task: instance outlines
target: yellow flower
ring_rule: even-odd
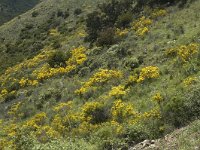
[[[121,37],[122,37],[128,34],[129,30],[126,28],[122,30],[118,28],[117,27],[116,34],[117,35]]]
[[[27,85],[28,81],[28,79],[26,79],[23,77],[19,82],[20,86],[23,87]]]
[[[162,102],[163,100],[163,98],[160,93],[156,93],[153,97],[153,100],[157,102],[158,103]]]
[[[5,89],[4,88],[1,92],[1,94],[3,97],[8,94],[8,91]]]
[[[134,110],[133,105],[124,103],[123,104],[122,100],[116,100],[114,103],[114,104],[111,109],[112,116],[114,121],[121,122],[129,118],[130,117],[135,117],[136,113]]]
[[[149,67],[142,68],[141,73],[140,71],[139,80],[138,78],[137,82],[141,82],[145,80],[146,79],[151,79],[158,78],[160,76],[159,72],[159,68],[155,66],[147,66]]]
[[[93,85],[101,83],[105,83],[112,79],[122,78],[121,77],[123,76],[121,72],[116,70],[100,69],[99,71],[92,76],[89,80],[90,81],[85,82],[81,88],[80,89],[75,91],[75,93],[80,95],[86,93]]]
[[[125,86],[121,85],[118,86],[114,87],[112,87],[112,88],[110,92],[109,91],[109,96],[113,96],[118,98],[122,96],[127,94],[129,90],[130,89],[125,89]]]
[[[54,36],[59,36],[60,34],[57,29],[52,29],[50,30],[49,31],[49,35]]]
[[[187,62],[188,61],[196,54],[198,54],[199,46],[199,45],[195,43],[192,43],[188,45],[183,45],[173,48],[169,48],[171,49],[166,50],[167,55],[175,55],[179,57],[183,62]]]
[[[151,19],[147,18],[144,16],[143,16],[137,20],[135,21],[137,22],[133,23],[133,28],[136,32],[137,35],[142,36],[149,32],[149,30],[148,26],[150,26],[153,22]]]
[[[63,108],[67,109],[65,108],[70,109],[72,106],[73,102],[71,101],[69,101],[65,103],[60,103],[52,109],[55,110],[53,111],[60,112],[58,111],[65,109]]]
[[[167,15],[167,11],[164,9],[160,9],[156,10],[153,10],[155,11],[151,14],[152,18],[155,18],[165,16]]]
[[[192,84],[197,82],[198,80],[198,78],[196,77],[191,77],[193,76],[187,78],[183,81],[184,85],[185,87],[186,85],[186,87]]]

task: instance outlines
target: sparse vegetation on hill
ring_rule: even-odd
[[[38,3],[39,3],[39,0],[28,0],[30,1],[22,0],[0,0],[0,25],[4,23],[21,14],[22,13],[23,13],[32,8]]]
[[[198,122],[200,114],[200,65],[199,61],[200,57],[200,17],[198,13],[200,6],[200,0],[186,1],[149,1],[115,0],[106,1],[98,0],[70,0],[66,1],[58,0],[47,0],[42,2],[33,9],[21,15],[21,18],[16,18],[0,27],[0,69],[0,149],[41,150],[83,149],[88,150],[102,150],[121,149],[126,150],[147,139],[151,140],[161,138],[179,128],[185,126],[194,121]],[[182,147],[199,147],[198,142],[188,145]],[[197,128],[193,128],[198,132]],[[198,138],[194,138],[197,142]]]

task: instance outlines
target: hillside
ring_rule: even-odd
[[[21,13],[25,12],[35,6],[39,1],[40,0],[28,0],[30,1],[22,0],[0,0],[0,25],[10,20],[16,16],[20,15]]]
[[[198,150],[200,147],[200,140],[199,136],[200,132],[199,130],[200,126],[200,121],[198,120],[199,121],[195,121],[187,126],[183,128],[178,129],[172,133],[165,136],[164,138],[157,140],[147,141],[149,140],[143,141],[144,142],[138,144],[134,147],[130,148],[129,150],[168,150],[174,149],[187,150]],[[152,143],[154,144],[151,144]]]
[[[198,12],[200,8],[200,0],[169,0],[165,1],[155,0],[114,0],[110,1],[96,0],[45,0],[23,14],[0,26],[0,150],[64,150],[68,149],[103,150],[119,149],[126,150],[145,140],[156,140],[156,146],[162,150],[162,139],[175,133],[187,126],[187,130],[194,131],[178,138],[180,145],[176,149],[184,149],[198,147],[199,120],[200,112],[200,29],[200,16]],[[194,139],[194,144],[185,145],[181,140],[188,141],[187,135]],[[169,146],[173,145],[175,141],[168,142]]]

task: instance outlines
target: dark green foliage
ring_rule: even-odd
[[[116,24],[117,22],[117,26],[122,27],[127,27],[129,25],[133,18],[133,14],[129,11],[130,12],[126,12],[120,15],[118,18]]]
[[[142,141],[144,141],[144,140],[149,138],[149,136],[147,132],[145,131],[145,127],[143,126],[133,125],[135,126],[128,126],[125,130],[125,135],[124,133],[123,138],[127,139],[127,143],[130,145],[132,144],[136,144]]]
[[[61,17],[65,19],[68,17],[69,17],[69,11],[68,10],[63,12],[62,10],[58,10],[57,15],[57,17]]]
[[[32,17],[36,17],[40,14],[36,11],[35,11],[32,13]]]
[[[169,6],[173,5],[177,3],[179,4],[179,7],[183,7],[187,2],[189,0],[137,0],[137,5],[135,7],[135,11],[137,11],[137,12],[141,10],[146,6],[154,7],[163,6]]]
[[[57,49],[61,47],[61,45],[59,39],[55,39],[54,41],[53,39],[53,44],[52,45],[54,49]]]
[[[109,117],[107,110],[104,108],[97,108],[96,110],[92,112],[88,112],[88,114],[86,115],[91,116],[89,115],[93,116],[93,117],[90,122],[90,123],[95,124],[99,124],[107,121]]]
[[[95,11],[87,15],[86,24],[88,36],[86,39],[88,41],[93,42],[97,40],[101,32],[107,28],[114,28],[117,21],[118,19],[118,26],[123,27],[129,23],[131,19],[130,18],[130,14],[126,13],[132,9],[132,5],[133,1],[131,0],[124,0],[120,1],[116,0],[113,0],[108,3],[104,3],[98,7],[98,11]],[[124,16],[118,17],[123,14],[126,14],[126,16]]]
[[[137,58],[133,57],[131,58],[129,58],[125,60],[124,65],[126,67],[129,69],[134,70],[132,69],[138,68],[140,64],[139,65],[139,60]]]
[[[100,32],[103,26],[103,22],[102,18],[103,19],[100,13],[101,12],[95,11],[89,14],[88,15],[86,21],[87,30],[88,36],[86,38],[87,41],[91,41],[92,42],[96,41],[96,40],[98,36],[98,32]]]
[[[16,16],[17,16],[23,13],[32,8],[38,3],[39,3],[39,0],[27,0],[29,1],[25,0],[0,0],[0,25],[10,20]]]
[[[82,9],[80,8],[78,8],[74,10],[74,15],[78,15],[82,13]]]
[[[9,93],[5,98],[5,103],[13,100],[16,99],[16,95],[11,93]]]
[[[197,119],[200,115],[200,101],[199,96],[200,98],[200,92],[199,88],[198,88],[191,91],[184,95],[186,97],[182,98],[184,97],[175,96],[170,99],[164,106],[163,114],[164,114],[165,121],[168,121],[166,122],[175,126],[175,127],[179,127],[184,125],[195,119]]]
[[[110,45],[115,44],[117,40],[116,39],[115,34],[115,30],[112,28],[107,28],[103,30],[99,33],[97,41],[97,45],[102,46],[106,45]]]
[[[100,8],[101,12],[105,14],[105,20],[106,18],[105,27],[106,25],[113,26],[115,24],[118,18],[122,13],[126,12],[131,9],[133,1],[131,0],[120,0],[122,1],[115,0],[111,0],[111,2],[102,4],[103,5],[99,5],[99,10]]]
[[[66,65],[66,58],[65,54],[61,51],[58,51],[56,52],[50,56],[50,58],[48,60],[48,64],[52,67],[62,67],[60,66],[65,67]]]

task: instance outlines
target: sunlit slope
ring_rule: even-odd
[[[18,59],[19,54],[23,54],[19,62],[13,61],[9,68],[5,67],[0,76],[0,148],[5,149],[79,149],[94,150],[127,149],[144,140],[162,138],[167,134],[198,119],[200,115],[200,62],[200,31],[198,27],[200,23],[200,16],[197,12],[200,7],[200,1],[196,0],[180,8],[176,4],[168,7],[162,5],[157,8],[146,7],[142,12],[133,13],[132,7],[136,5],[129,3],[111,3],[107,2],[102,6],[96,7],[100,1],[56,1],[49,0],[42,3],[32,10],[22,15],[24,23],[28,22],[28,26],[22,23],[16,18],[9,23],[12,28],[17,21],[21,25],[22,31],[4,26],[0,27],[8,33],[8,29],[16,30],[16,37],[7,37],[6,41],[17,40],[12,47],[3,44],[2,47],[6,46],[2,54],[8,56],[8,60],[12,58]],[[121,5],[129,6],[131,11],[123,11]],[[110,11],[110,7],[117,11],[113,15]],[[36,16],[32,17],[32,12],[39,12]],[[35,43],[43,45],[35,48]],[[119,14],[118,9],[124,13]],[[17,36],[17,31],[22,33]],[[199,130],[194,128],[195,133]],[[4,65],[5,60],[0,63]],[[14,49],[16,45],[19,49]]]

